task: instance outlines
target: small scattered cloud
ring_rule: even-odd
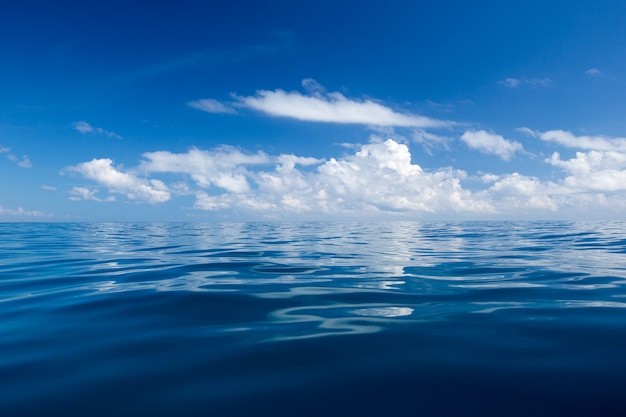
[[[506,78],[506,79],[499,81],[498,84],[503,86],[507,88],[511,88],[511,89],[519,87],[520,83],[522,82],[518,79],[514,78]]]
[[[351,99],[338,92],[328,92],[318,83],[312,79],[304,79],[303,85],[308,94],[293,91],[289,92],[280,89],[274,90],[259,90],[255,96],[233,96],[237,101],[236,105],[245,108],[256,110],[271,116],[291,118],[304,121],[345,124],[360,124],[376,126],[415,127],[421,128],[449,126],[453,123],[406,112],[398,112],[376,101],[369,99]]]
[[[598,77],[602,75],[602,71],[597,68],[591,68],[587,70],[586,69],[585,73],[587,76],[592,77]]]
[[[505,160],[510,160],[515,153],[523,151],[523,147],[519,142],[507,140],[502,136],[481,130],[479,131],[467,131],[461,136],[461,140],[467,144],[470,148],[478,150],[484,153],[496,155]]]
[[[516,89],[522,85],[528,85],[534,87],[546,87],[552,84],[552,80],[546,77],[541,79],[537,78],[529,78],[523,77],[517,78],[509,77],[502,80],[498,81],[498,84],[506,88],[512,89]]]
[[[411,137],[412,141],[424,145],[428,150],[434,145],[445,147],[454,140],[452,137],[444,136],[425,131],[424,129],[416,129],[412,131]]]
[[[70,200],[76,201],[80,200],[84,200],[102,202],[111,202],[115,201],[115,196],[110,196],[105,199],[102,199],[96,196],[98,190],[94,189],[92,190],[84,187],[80,187],[74,186],[69,192],[70,196]]]
[[[171,196],[167,186],[159,180],[142,178],[132,173],[125,172],[113,166],[113,160],[106,158],[102,158],[83,163],[65,168],[62,172],[73,173],[78,174],[99,184],[108,188],[110,192],[123,194],[131,200],[153,203],[161,203],[169,200]],[[90,196],[90,194],[80,190],[74,192],[73,196]]]
[[[88,123],[84,121],[81,121],[73,123],[73,129],[83,134],[97,134],[116,139],[122,139],[122,137],[114,132],[98,127],[94,127]]]
[[[57,189],[56,187],[47,185],[43,185],[42,184],[41,189],[48,191],[56,191]]]
[[[13,162],[17,165],[22,168],[32,168],[32,164],[28,156],[26,155],[25,155],[21,158],[19,158],[13,155],[10,154],[6,156]]]
[[[10,209],[0,206],[0,216],[19,217],[50,217],[50,215],[42,212],[38,210],[26,210],[21,207],[17,209]]]
[[[32,164],[28,156],[26,155],[22,156],[22,158],[20,158],[10,153],[10,149],[2,146],[0,146],[0,154],[4,153],[9,160],[17,165],[22,168],[32,168]]]
[[[231,107],[220,102],[214,99],[200,99],[202,100],[191,101],[187,103],[188,106],[195,109],[210,113],[227,114],[235,114],[236,110]]]

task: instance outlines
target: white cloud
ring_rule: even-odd
[[[50,217],[50,215],[44,213],[38,210],[26,210],[21,207],[17,209],[10,209],[4,208],[0,205],[0,216],[22,217]]]
[[[167,186],[159,180],[141,178],[133,174],[121,171],[115,168],[111,159],[104,158],[102,159],[96,159],[66,168],[64,172],[71,172],[79,174],[86,178],[94,181],[108,188],[112,192],[123,194],[132,200],[143,201],[151,203],[160,203],[170,200],[170,194]],[[75,191],[74,196],[84,195],[90,196],[82,191]]]
[[[332,158],[318,168],[318,175],[316,179],[316,194],[328,210],[402,211],[432,212],[443,211],[467,211],[472,212],[491,211],[489,204],[474,197],[469,191],[462,188],[460,182],[467,175],[462,171],[443,169],[431,173],[424,172],[420,166],[411,163],[411,156],[407,146],[391,140],[365,145],[355,155],[346,157],[339,160]]]
[[[538,79],[540,78],[528,78],[524,77],[516,78],[510,77],[502,80],[498,81],[498,84],[506,88],[513,89],[517,88],[524,84],[525,85],[529,85],[533,87],[546,87],[551,85],[552,81],[548,78]]]
[[[517,130],[546,141],[551,141],[570,148],[574,148],[591,150],[610,151],[615,151],[626,152],[626,138],[614,138],[603,136],[576,136],[572,133],[568,131],[558,130],[553,130],[542,132],[536,131],[526,128],[520,128]]]
[[[185,190],[187,194],[196,194],[195,208],[205,210],[234,210],[279,215],[283,213],[308,213],[312,215],[333,214],[372,214],[386,212],[493,212],[493,207],[461,186],[461,182],[466,176],[465,172],[447,168],[427,173],[418,165],[412,163],[408,147],[392,140],[382,142],[365,145],[352,155],[326,161],[315,158],[284,154],[272,157],[262,153],[246,154],[234,148],[222,147],[210,151],[194,149],[178,154],[165,151],[145,153],[138,170],[147,174],[174,174],[191,176],[198,188]],[[155,181],[137,177],[114,168],[110,159],[100,159],[70,167],[68,171],[76,172],[105,186],[111,191],[125,194],[130,198],[153,202],[167,201],[164,194],[169,187],[154,187]],[[72,192],[74,197],[96,200],[95,192],[87,188],[77,187]]]
[[[569,174],[563,181],[563,186],[571,192],[607,192],[626,191],[626,153],[613,151],[592,151],[588,152],[577,152],[575,158],[567,160],[560,160],[560,154],[556,152],[549,158],[545,161],[555,166],[562,168],[565,172]]]
[[[238,105],[263,112],[271,116],[286,117],[305,121],[350,124],[361,124],[377,126],[418,127],[422,128],[426,127],[449,126],[451,122],[438,120],[414,114],[397,112],[384,105],[369,99],[362,100],[350,99],[338,92],[327,93],[315,80],[307,79],[302,82],[309,95],[296,92],[286,92],[280,89],[272,91],[264,90],[258,91],[256,95],[244,97],[234,96],[238,101]]]
[[[220,212],[229,216],[284,218],[301,215],[307,218],[358,217],[384,215],[422,215],[428,213],[437,217],[459,216],[505,218],[525,216],[559,216],[563,213],[621,213],[626,207],[626,153],[618,150],[592,150],[578,153],[572,159],[562,159],[557,152],[544,162],[564,172],[562,178],[548,181],[519,173],[492,173],[480,172],[470,177],[463,171],[450,168],[427,170],[413,162],[408,146],[391,139],[383,141],[375,137],[373,142],[358,147],[346,155],[325,160],[289,154],[269,155],[261,152],[250,154],[232,147],[224,146],[209,150],[191,149],[183,154],[164,151],[145,153],[138,167],[129,171],[115,166],[110,159],[97,159],[65,169],[95,182],[97,187],[74,187],[70,192],[72,199],[100,201],[112,201],[112,197],[99,197],[96,190],[103,186],[132,200],[143,202],[164,202],[177,195],[195,196],[194,209]],[[509,157],[522,149],[498,135],[481,131],[466,132],[465,140],[502,157]],[[164,182],[151,178],[158,174]]]
[[[187,103],[188,106],[205,112],[212,113],[233,114],[237,112],[233,108],[222,103],[214,99],[200,99],[202,100],[191,101]]]
[[[83,134],[94,134],[103,135],[112,138],[118,139],[122,139],[122,137],[114,132],[106,130],[102,128],[98,127],[94,127],[88,123],[84,121],[81,121],[73,123],[73,128],[79,132]]]
[[[466,143],[470,147],[484,153],[497,155],[504,160],[510,160],[515,153],[523,151],[523,148],[521,144],[517,142],[508,140],[500,135],[490,133],[483,130],[478,131],[467,131],[461,136],[461,140]]]
[[[43,185],[40,187],[44,190],[49,191],[56,191],[57,189],[56,187],[47,185]]]
[[[274,172],[258,175],[258,186],[260,191],[271,196],[273,205],[289,211],[318,211],[329,213],[365,212],[366,213],[385,212],[490,211],[489,205],[472,197],[470,192],[461,187],[460,180],[465,177],[465,172],[446,169],[430,173],[424,172],[420,166],[411,163],[411,156],[407,146],[391,140],[380,143],[373,143],[362,146],[360,150],[353,155],[337,159],[333,158],[318,166],[315,171],[307,173],[295,170],[288,172],[279,169]]]
[[[111,202],[115,201],[115,196],[110,196],[105,199],[101,199],[96,196],[97,190],[91,190],[87,188],[83,187],[77,187],[75,186],[69,191],[70,195],[70,200],[76,201],[81,200],[88,200],[100,202],[104,201]]]
[[[246,175],[245,165],[255,165],[269,163],[268,157],[264,153],[251,154],[245,154],[234,148],[223,146],[212,152],[204,151],[194,148],[183,154],[177,154],[165,151],[143,153],[144,160],[139,167],[145,172],[180,173],[189,175],[200,187],[208,187],[212,185],[222,188],[228,191],[240,193],[248,191],[250,187]]]
[[[550,211],[555,211],[559,208],[557,204],[551,197],[551,193],[549,185],[542,182],[536,178],[513,173],[509,174],[497,179],[488,191],[494,200],[498,201],[497,205],[502,210],[509,211],[513,211],[521,209],[546,209]]]

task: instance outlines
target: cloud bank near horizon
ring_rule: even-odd
[[[554,213],[560,210],[623,210],[626,206],[626,151],[621,150],[622,138],[605,138],[601,141],[575,136],[569,132],[530,132],[544,141],[555,137],[581,149],[573,158],[563,159],[557,151],[543,161],[562,172],[562,179],[549,181],[515,172],[506,174],[476,173],[445,167],[427,171],[414,162],[407,146],[394,140],[376,141],[361,146],[352,154],[322,159],[286,154],[272,155],[261,152],[250,154],[227,145],[210,150],[191,149],[183,153],[173,153],[168,151],[146,152],[136,168],[125,170],[115,165],[111,159],[96,159],[66,168],[63,172],[79,176],[96,184],[95,189],[83,185],[72,188],[70,198],[106,202],[115,201],[119,195],[138,203],[162,204],[181,196],[192,196],[195,200],[192,207],[198,210],[239,212],[269,217],[320,215],[415,215],[426,214],[482,216],[505,216],[515,213]],[[488,149],[505,160],[523,148],[499,135],[479,131],[465,133],[463,141],[481,151]],[[109,195],[101,197],[96,193],[104,187]]]

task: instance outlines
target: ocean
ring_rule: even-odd
[[[626,222],[546,222],[170,223],[0,223],[0,416],[614,416],[626,416]]]

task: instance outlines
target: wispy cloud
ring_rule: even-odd
[[[546,87],[552,84],[552,80],[546,77],[541,79],[537,78],[528,78],[524,77],[516,78],[510,77],[502,80],[498,81],[498,84],[506,88],[513,89],[520,87],[522,85],[528,85],[534,87]]]
[[[76,201],[79,200],[84,200],[102,202],[112,202],[116,200],[114,196],[109,196],[104,199],[99,198],[96,194],[97,194],[98,190],[94,189],[89,189],[84,187],[80,187],[74,186],[69,192],[70,196],[70,200]]]
[[[32,168],[32,164],[28,156],[26,155],[25,155],[21,158],[19,158],[13,155],[10,154],[6,156],[13,162],[17,165],[22,168]]]
[[[0,205],[0,216],[21,217],[50,217],[50,215],[42,212],[38,210],[26,210],[21,207],[17,209],[12,209],[4,208]]]
[[[73,123],[73,129],[83,134],[97,134],[116,139],[122,139],[122,137],[114,132],[98,127],[94,127],[88,123],[84,121],[81,121]]]
[[[554,142],[569,148],[574,148],[591,150],[612,151],[626,152],[626,138],[619,137],[595,136],[577,136],[568,131],[560,130],[551,130],[543,132],[537,131],[527,128],[519,128],[518,131],[522,132],[549,142]]]
[[[4,153],[9,160],[17,165],[22,168],[32,168],[32,164],[28,156],[29,155],[24,155],[20,158],[10,153],[10,149],[2,146],[0,146],[0,154]]]
[[[587,76],[592,77],[598,77],[602,75],[602,71],[597,68],[591,68],[587,70],[586,69],[585,73]]]
[[[202,100],[191,101],[187,103],[188,106],[205,112],[211,113],[215,113],[232,114],[236,113],[235,109],[218,101],[214,99],[200,99]]]
[[[356,99],[348,98],[338,92],[329,93],[318,83],[312,79],[305,79],[302,83],[307,93],[303,94],[295,91],[289,92],[280,89],[274,90],[260,90],[253,96],[242,96],[234,95],[235,101],[234,106],[256,110],[271,116],[290,118],[304,121],[345,124],[361,124],[375,126],[414,127],[420,128],[450,126],[453,122],[434,119],[407,112],[399,112],[379,102],[369,99]],[[188,104],[192,107],[209,112],[231,112],[232,107],[211,99],[196,100]]]
[[[349,124],[358,124],[403,127],[435,127],[444,126],[451,123],[413,114],[397,112],[382,104],[369,100],[350,99],[338,92],[330,93],[323,95],[304,95],[298,92],[286,92],[282,90],[271,91],[263,90],[257,92],[256,96],[238,97],[240,104],[246,107],[274,116],[292,118],[304,121]]]
[[[478,150],[484,153],[496,155],[505,160],[510,160],[515,153],[523,151],[523,146],[518,142],[505,139],[503,136],[481,130],[479,131],[467,131],[461,136],[461,140],[467,144],[470,148]]]

